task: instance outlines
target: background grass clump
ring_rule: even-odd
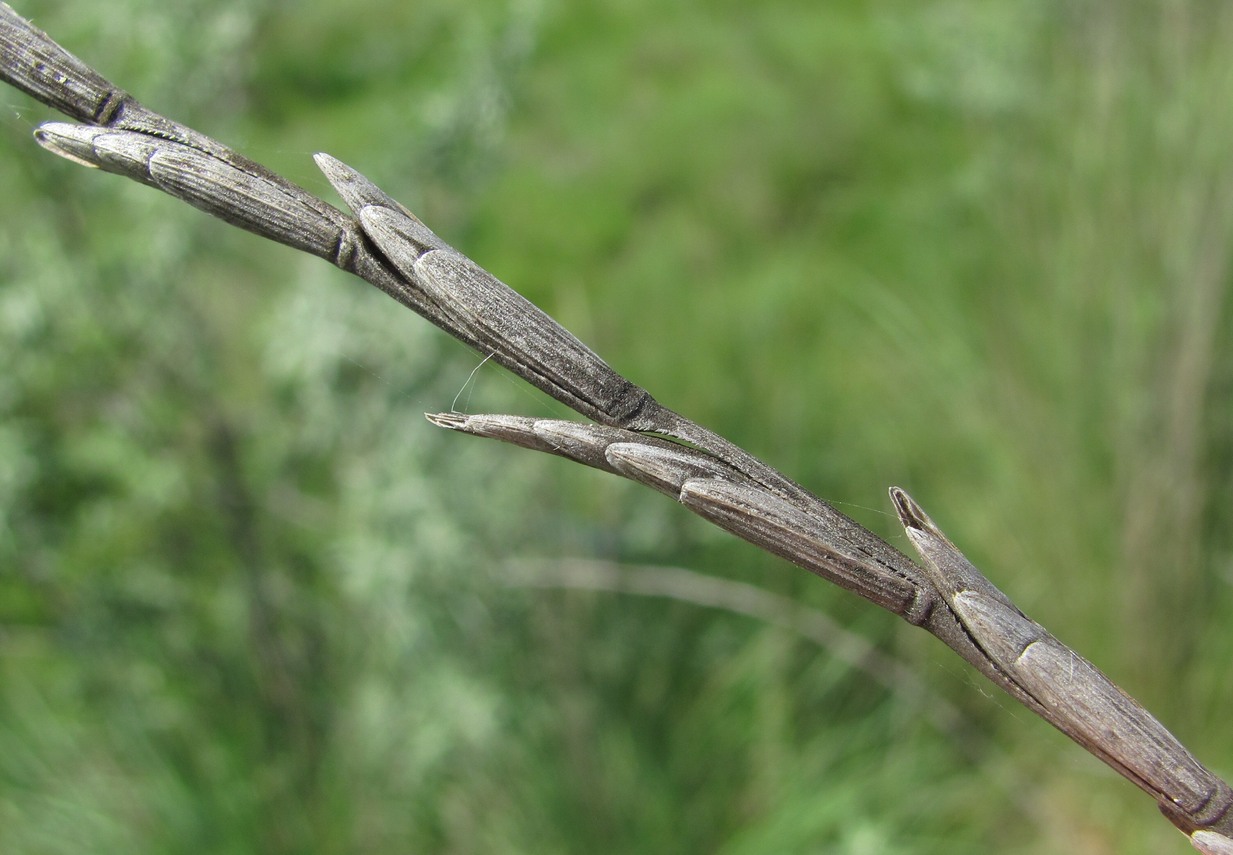
[[[725,536],[647,491],[558,461],[437,432],[419,414],[451,408],[562,416],[562,409],[337,270],[235,231],[145,188],[47,156],[29,137],[50,112],[8,89],[0,100],[0,741],[0,849],[9,853],[262,852],[1182,853],[1187,847],[1140,793],[982,683],[939,644],[854,598]],[[901,546],[884,494],[889,483],[906,485],[998,585],[1142,700],[1214,769],[1232,774],[1233,544],[1233,241],[1233,7],[1186,0],[1135,2],[562,3],[555,0],[323,4],[126,0],[104,6],[27,1],[16,9],[151,106],[223,140],[331,199],[308,155],[325,149],[370,175],[451,241],[553,314],[659,399],[738,441]],[[804,631],[821,612],[921,676],[893,690]],[[645,564],[692,570],[680,599],[579,588],[601,565],[615,588]],[[791,604],[772,622],[706,606],[720,581],[748,583]]]

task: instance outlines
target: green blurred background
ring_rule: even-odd
[[[0,843],[3,853],[1181,853],[1190,849],[1143,795],[985,683],[934,640],[844,592],[713,530],[657,494],[563,461],[432,429],[423,411],[567,413],[380,294],[325,264],[234,230],[150,189],[62,161],[36,148],[30,131],[54,114],[7,87],[0,96]],[[1229,300],[1233,196],[1233,4],[1040,0],[683,2],[524,0],[316,3],[137,0],[23,3],[16,9],[148,105],[226,142],[332,200],[309,155],[323,149],[360,168],[464,251],[537,302],[658,399],[746,446],[903,548],[884,490],[904,484],[996,583],[1148,705],[1215,771],[1233,775],[1233,306]],[[827,616],[882,652],[859,662],[810,628]],[[655,578],[676,580],[676,599],[639,594]],[[763,609],[761,618],[714,606],[742,582],[734,606]],[[897,680],[887,656],[919,679]]]

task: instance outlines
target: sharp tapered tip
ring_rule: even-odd
[[[933,527],[932,521],[914,499],[898,486],[891,486],[890,495],[901,523],[904,527],[909,529],[928,530]]]
[[[361,173],[329,154],[321,152],[314,155],[314,161],[330,183],[357,216],[362,207],[373,204],[391,206],[399,205]]]
[[[910,539],[919,551],[923,539],[934,538],[956,552],[960,552],[957,548],[918,503],[900,487],[895,486],[890,488],[890,494],[901,523]]]
[[[468,417],[464,415],[456,413],[426,413],[425,418],[431,423],[436,426],[452,430],[459,430],[465,427]]]
[[[355,177],[356,172],[335,157],[323,152],[318,152],[312,156],[318,167],[332,183],[336,180],[349,181]]]
[[[363,192],[369,183],[361,174],[333,156],[323,152],[319,152],[313,155],[316,165],[339,194],[350,206],[354,202],[362,203]]]
[[[50,122],[40,125],[34,132],[35,141],[43,148],[71,161],[90,168],[99,168],[98,156],[94,148],[94,140],[107,130],[62,122]]]
[[[436,426],[470,435],[494,439],[520,446],[542,451],[557,452],[555,448],[545,443],[535,432],[536,420],[528,417],[497,414],[467,414],[451,412],[443,413],[425,414],[426,419]]]

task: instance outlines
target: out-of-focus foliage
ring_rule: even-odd
[[[321,263],[237,232],[148,189],[50,157],[29,139],[49,111],[6,89],[0,104],[0,849],[6,853],[291,852],[1155,853],[1187,849],[1146,798],[1010,702],[990,699],[968,670],[919,631],[713,530],[658,496],[557,460],[434,431],[423,410],[562,412],[379,294]],[[104,4],[28,2],[16,8],[149,105],[224,140],[328,197],[308,154],[325,149],[365,171],[462,249],[543,306],[656,396],[745,445],[900,544],[883,499],[887,483],[907,485],[1000,586],[1144,701],[1214,768],[1233,773],[1233,682],[1233,316],[1229,294],[1233,215],[1233,6],[1200,2],[976,2],[565,3],[560,0],[324,4],[127,0]],[[893,692],[790,631],[695,604],[516,583],[540,558],[556,579],[578,557],[677,565],[762,586],[829,613],[919,670],[931,693]],[[958,729],[929,725],[945,701],[962,708]]]

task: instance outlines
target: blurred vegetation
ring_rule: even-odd
[[[1190,851],[1144,796],[977,679],[939,644],[853,597],[724,536],[652,493],[564,462],[434,431],[419,414],[448,408],[562,415],[559,408],[340,271],[228,228],[151,190],[50,157],[29,136],[51,112],[6,89],[0,111],[0,849],[7,853],[266,852],[1160,853]],[[462,249],[536,301],[661,400],[735,439],[900,545],[883,490],[906,485],[999,586],[1144,701],[1213,769],[1233,774],[1233,526],[1233,301],[1229,300],[1233,196],[1233,6],[1197,0],[681,3],[524,0],[316,3],[121,0],[103,5],[25,0],[16,8],[145,103],[221,139],[331,199],[308,155],[325,149],[366,172]],[[930,692],[892,691],[794,632],[688,602],[517,584],[511,560],[564,574],[578,558],[673,565],[757,585],[829,614],[920,672]],[[962,710],[958,729],[930,725],[946,702]]]

